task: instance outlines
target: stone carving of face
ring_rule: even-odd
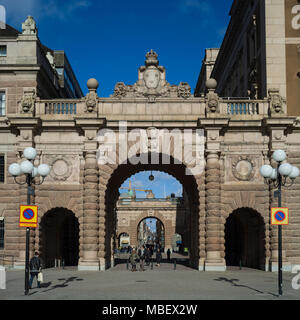
[[[145,83],[148,89],[155,89],[158,87],[160,79],[160,74],[158,70],[156,69],[149,69],[145,71],[144,78]]]

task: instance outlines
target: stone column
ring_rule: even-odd
[[[206,230],[205,225],[205,194],[205,180],[204,173],[197,181],[198,186],[199,198],[199,204],[198,211],[199,209],[198,224],[198,234],[199,240],[198,244],[199,256],[198,269],[199,271],[203,271],[205,266],[205,260],[206,256],[205,247],[206,238],[205,233]]]
[[[98,251],[98,236],[99,224],[98,213],[99,209],[98,190],[98,169],[96,157],[96,151],[87,151],[85,156],[84,175],[84,182],[83,205],[83,237],[82,241],[83,245],[83,257],[79,264],[79,270],[99,270]]]
[[[206,227],[206,252],[205,271],[226,271],[225,259],[221,257],[222,246],[223,242],[221,228],[222,230],[220,207],[220,164],[219,159],[218,152],[214,151],[210,151],[207,155],[206,172],[206,219],[205,223]]]

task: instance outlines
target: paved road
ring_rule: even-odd
[[[74,269],[44,269],[44,278],[45,282],[42,288],[36,288],[34,283],[33,288],[28,296],[24,296],[24,271],[7,270],[7,290],[0,290],[0,300],[75,300],[79,299],[86,300],[209,300],[271,300],[300,299],[300,290],[294,290],[291,285],[291,279],[296,275],[285,272],[283,278],[284,297],[277,298],[277,274],[249,269],[235,269],[224,272],[201,272],[194,270],[174,270],[163,264],[161,268],[148,269],[143,272],[133,272],[124,270],[111,269],[104,272],[96,272],[78,271]]]

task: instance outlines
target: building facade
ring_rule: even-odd
[[[121,235],[128,234],[131,246],[136,248],[142,244],[146,244],[151,231],[147,225],[145,220],[151,218],[156,221],[156,238],[164,241],[159,241],[166,253],[167,249],[173,250],[172,241],[175,234],[179,234],[182,236],[184,245],[189,246],[189,242],[188,225],[190,218],[187,214],[182,200],[178,198],[170,199],[172,198],[160,199],[139,198],[131,199],[123,198],[118,200],[116,209],[117,225],[117,238],[119,239]]]
[[[118,190],[125,180],[137,172],[155,170],[162,171],[174,176],[183,186],[185,234],[187,234],[190,264],[198,270],[226,270],[227,265],[241,264],[245,266],[267,270],[277,270],[278,229],[270,224],[270,208],[277,205],[273,189],[265,183],[259,173],[260,165],[272,163],[271,153],[277,148],[287,151],[289,163],[300,167],[300,118],[287,115],[288,106],[278,90],[272,90],[264,99],[230,100],[219,96],[217,92],[218,83],[212,79],[206,80],[207,93],[199,97],[192,96],[189,84],[184,82],[174,85],[168,84],[165,68],[159,64],[157,54],[152,50],[146,54],[145,64],[139,67],[137,81],[133,86],[118,82],[110,98],[98,97],[98,81],[92,78],[87,82],[88,92],[86,96],[78,99],[59,97],[59,78],[54,73],[49,60],[43,59],[52,77],[47,85],[39,76],[41,66],[32,69],[36,62],[36,50],[38,43],[35,24],[30,21],[18,37],[26,44],[34,44],[34,50],[22,51],[28,54],[22,61],[32,61],[29,68],[18,63],[13,68],[24,68],[18,81],[17,71],[12,75],[4,62],[1,66],[1,87],[8,92],[2,107],[3,111],[0,117],[0,154],[1,158],[0,207],[3,239],[0,255],[11,257],[15,268],[24,268],[25,254],[25,230],[18,226],[19,205],[26,202],[26,188],[16,184],[7,169],[10,164],[22,161],[24,147],[33,146],[39,151],[34,164],[45,163],[50,164],[51,172],[42,185],[36,185],[32,202],[39,207],[39,226],[30,232],[30,253],[38,250],[48,266],[52,266],[55,247],[60,248],[61,258],[69,265],[77,265],[79,270],[105,270],[111,266],[114,258],[114,247],[119,231],[129,233],[130,223],[121,230],[117,229],[117,212],[122,211],[117,205],[120,195]],[[290,225],[284,227],[283,236],[284,270],[289,270],[295,264],[300,264],[300,211],[299,206],[300,182],[296,180],[292,187],[283,189],[283,204],[291,209]],[[171,208],[169,204],[160,217],[166,231],[173,226],[172,218],[163,217]],[[7,60],[12,59],[18,50],[7,50]],[[51,89],[52,99],[41,93]],[[148,216],[150,208],[142,216]],[[156,207],[152,206],[151,210],[156,212]]]
[[[217,92],[221,97],[248,97],[254,99],[263,99],[268,96],[269,92],[275,89],[279,90],[279,94],[287,100],[288,110],[288,115],[298,116],[300,112],[299,106],[300,96],[300,56],[299,52],[300,40],[300,13],[299,0],[286,0],[274,1],[256,0],[250,1],[234,0],[230,12],[231,19],[222,44],[214,64],[211,77],[218,81]],[[196,97],[205,92],[205,84],[206,78],[200,73],[195,92]],[[206,56],[203,63],[202,69],[206,69],[206,65],[211,59]]]

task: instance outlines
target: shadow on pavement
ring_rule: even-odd
[[[243,287],[254,291],[260,294],[264,294],[266,292],[263,292],[254,288],[248,286],[235,283],[236,282],[241,281],[238,279],[229,279],[224,277],[220,277],[217,279],[213,279],[216,281],[224,281],[229,283],[236,287]],[[273,294],[268,292],[267,294],[273,295],[273,296],[277,297],[277,295]]]
[[[46,292],[59,288],[63,288],[67,287],[69,282],[76,281],[82,281],[85,279],[81,279],[77,277],[71,277],[67,278],[61,278],[57,280],[60,281],[64,281],[63,283],[52,286],[50,289],[42,291],[42,292]],[[51,285],[51,281],[48,286],[47,287]],[[45,285],[44,283],[43,285]]]

